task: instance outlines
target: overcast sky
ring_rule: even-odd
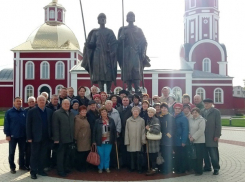
[[[136,20],[135,24],[143,30],[148,42],[148,56],[159,58],[159,68],[179,68],[179,50],[184,41],[183,26],[184,0],[124,0],[125,4],[125,17],[128,11],[133,11],[136,16]],[[0,37],[0,51],[1,55],[0,62],[0,69],[13,67],[13,55],[10,49],[22,44],[35,29],[44,23],[44,12],[43,7],[53,0],[9,0],[7,1],[1,1],[0,12],[0,16],[1,22],[0,26],[1,30]],[[245,79],[244,69],[245,65],[244,51],[245,47],[243,45],[245,41],[245,13],[244,9],[245,5],[245,0],[219,0],[220,20],[220,43],[224,43],[227,47],[228,59],[228,75],[234,77],[234,86],[239,85],[243,85],[243,79]],[[107,22],[106,26],[114,31],[117,37],[118,30],[122,25],[122,21],[121,0],[82,0],[87,34],[92,29],[98,27],[97,20],[98,13],[104,12],[107,17]],[[84,35],[79,0],[59,0],[59,3],[63,5],[66,9],[66,25],[74,31],[82,49],[84,41]],[[127,24],[125,20],[125,25]]]

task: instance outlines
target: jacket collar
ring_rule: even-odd
[[[181,117],[185,114],[182,112],[177,115],[173,117],[177,118],[180,117]]]

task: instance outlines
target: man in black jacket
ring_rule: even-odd
[[[45,107],[46,102],[46,98],[44,96],[40,95],[37,99],[37,107],[35,107],[29,111],[28,112],[26,129],[27,139],[31,144],[31,160],[30,164],[31,168],[31,178],[33,179],[37,179],[36,173],[37,174],[44,176],[48,175],[43,171],[44,167],[44,161],[46,160],[47,152],[47,148],[50,141],[51,135],[51,128],[52,110],[49,109]]]
[[[60,104],[58,103],[59,101],[59,96],[54,94],[53,96],[52,94],[51,101],[50,103],[45,106],[53,111],[53,112],[59,109],[60,109]]]
[[[119,107],[118,110],[121,120],[121,125],[120,142],[119,150],[120,154],[120,158],[123,166],[128,166],[128,156],[127,147],[128,146],[124,145],[125,132],[125,128],[127,119],[131,117],[132,116],[132,112],[131,111],[132,107],[129,104],[129,98],[126,96],[124,96],[122,100],[122,106]]]
[[[90,106],[90,109],[87,113],[87,118],[90,125],[91,131],[91,133],[93,133],[93,129],[95,124],[95,121],[100,117],[99,114],[99,113],[96,108],[96,102],[94,100],[90,100],[92,101],[89,101],[88,105]]]

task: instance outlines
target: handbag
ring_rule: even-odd
[[[162,156],[161,157],[161,152],[158,152],[158,156],[156,160],[157,165],[160,165],[164,163],[164,160]]]
[[[196,151],[196,146],[192,143],[194,142],[190,142],[189,153],[190,158],[192,159],[196,159],[197,158]]]
[[[88,156],[86,161],[91,164],[97,166],[100,164],[100,157],[97,151],[97,147],[94,145],[92,145],[91,150]]]
[[[148,131],[147,130],[146,138],[149,140],[160,140],[162,137],[162,133],[160,132],[159,134],[155,134],[151,133]]]

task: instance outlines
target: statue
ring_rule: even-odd
[[[106,21],[106,16],[104,13],[100,13],[98,17],[98,24],[100,24],[100,28],[92,30],[89,34],[84,47],[83,54],[83,60],[81,66],[85,68],[89,72],[92,85],[93,84],[99,84],[100,91],[104,91],[104,83],[107,87],[107,93],[111,93],[111,85],[113,80],[116,86],[117,66],[116,56],[117,46],[117,41],[115,35],[112,30],[105,27]]]
[[[135,19],[135,15],[132,11],[127,14],[127,18],[128,26],[122,27],[119,29],[118,36],[118,46],[117,57],[121,71],[121,77],[124,83],[126,82],[128,91],[132,93],[132,84],[134,84],[135,89],[135,93],[141,93],[140,88],[140,82],[141,80],[144,88],[144,80],[143,73],[144,67],[150,67],[150,59],[146,56],[147,42],[142,30],[138,27],[134,25]]]

